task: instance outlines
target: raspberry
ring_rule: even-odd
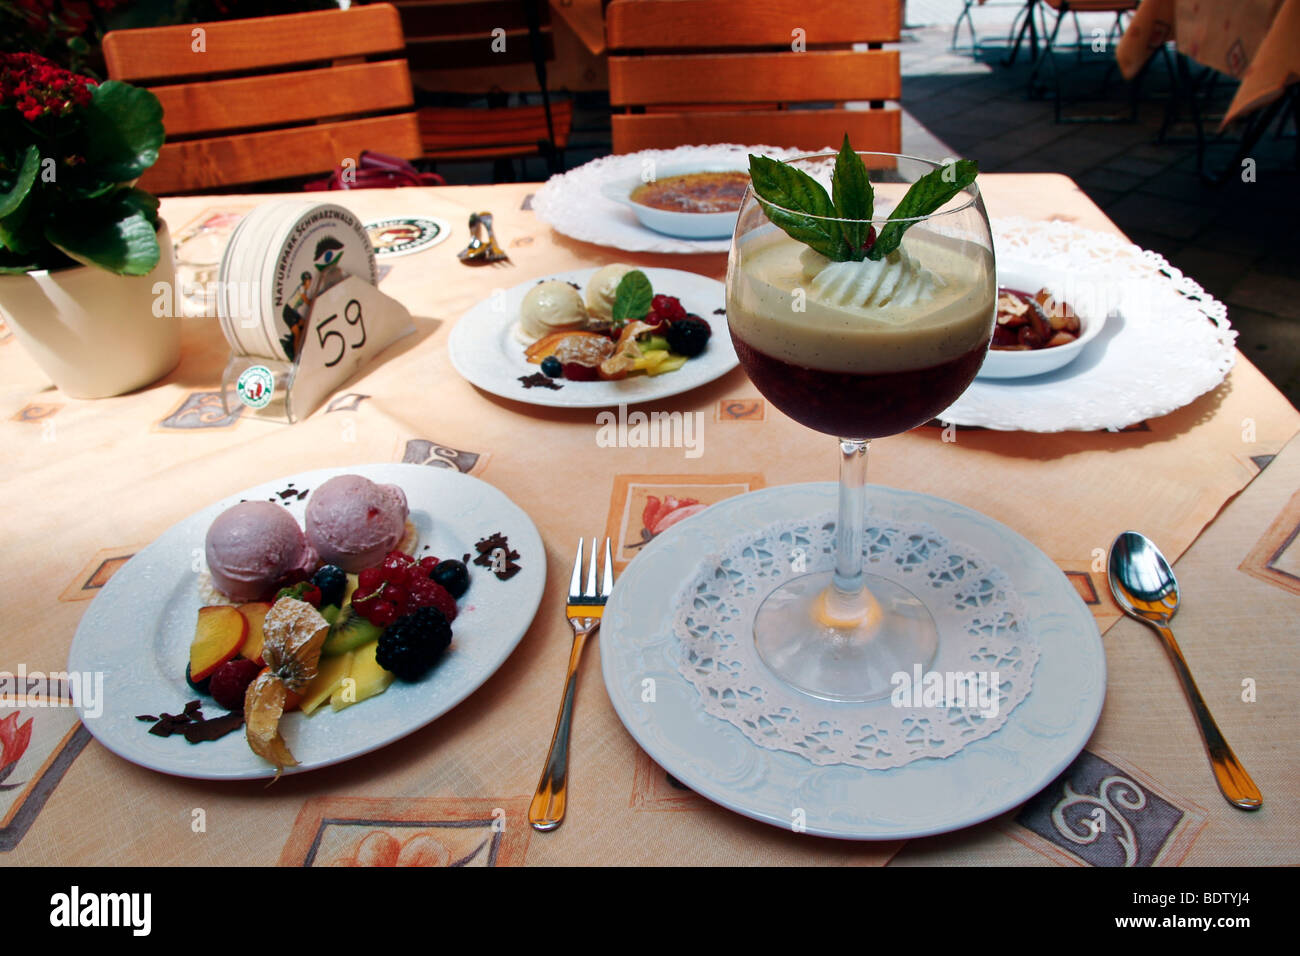
[[[678,298],[660,294],[652,297],[651,313],[664,320],[673,321],[686,317],[687,313]]]

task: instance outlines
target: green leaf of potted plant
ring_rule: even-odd
[[[169,235],[158,215],[158,200],[133,184],[157,159],[164,137],[161,105],[151,92],[116,81],[98,82],[65,70],[34,54],[0,54],[0,312],[45,372],[68,396],[86,398],[120,394],[156,380],[174,368],[180,355],[179,321],[155,303],[171,303],[174,274]]]

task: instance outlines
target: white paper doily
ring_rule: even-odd
[[[1040,649],[1026,625],[1027,610],[1006,574],[970,549],[951,541],[924,523],[868,518],[863,548],[866,570],[904,586],[923,601],[935,619],[940,638],[937,655],[925,670],[942,675],[986,675],[988,695],[981,701],[973,683],[945,687],[945,705],[921,707],[919,696],[862,703],[827,702],[802,694],[774,678],[759,658],[751,635],[755,611],[770,591],[799,574],[830,570],[834,564],[835,516],[829,513],[810,519],[782,521],[732,539],[720,552],[704,559],[676,596],[672,630],[680,643],[679,672],[698,690],[705,712],[730,722],[759,747],[796,753],[817,765],[846,764],[874,770],[901,766],[924,757],[945,758],[998,730],[1030,691]],[[960,685],[962,699],[946,697]]]
[[[1054,372],[1028,378],[1008,380],[977,380],[951,407],[937,417],[943,422],[1001,430],[1048,432],[1117,429],[1172,412],[1219,385],[1234,365],[1236,333],[1229,325],[1226,307],[1156,252],[1143,249],[1117,235],[1088,231],[1068,222],[1011,218],[992,221],[997,258],[1040,264],[1046,270],[1068,272],[1081,289],[1094,282],[1118,302],[1102,331],[1073,362]]]
[[[583,241],[628,251],[666,253],[729,252],[731,238],[700,240],[683,239],[660,234],[641,225],[631,209],[602,195],[601,186],[606,182],[638,175],[648,160],[661,167],[689,163],[711,164],[745,160],[749,153],[758,153],[779,159],[802,155],[805,151],[765,146],[719,145],[685,146],[667,150],[650,150],[598,158],[566,173],[552,177],[533,195],[532,206],[534,213],[558,232]]]

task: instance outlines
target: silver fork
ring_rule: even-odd
[[[529,822],[538,831],[552,831],[563,822],[566,807],[568,750],[577,672],[586,639],[599,628],[606,600],[614,587],[610,539],[605,539],[603,573],[599,590],[597,586],[596,538],[592,538],[591,560],[584,588],[582,584],[583,554],[583,538],[579,542],[568,595],[566,615],[574,634],[560,711],[548,754],[539,783],[529,809]]]

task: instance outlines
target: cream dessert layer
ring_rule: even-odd
[[[729,325],[735,337],[770,357],[804,367],[836,372],[871,373],[903,371],[934,366],[972,351],[991,334],[997,294],[993,253],[973,243],[927,233],[915,226],[904,239],[903,246],[880,261],[834,262],[774,228],[770,233],[754,233],[745,241],[739,275],[729,286],[734,292],[727,305]]]

